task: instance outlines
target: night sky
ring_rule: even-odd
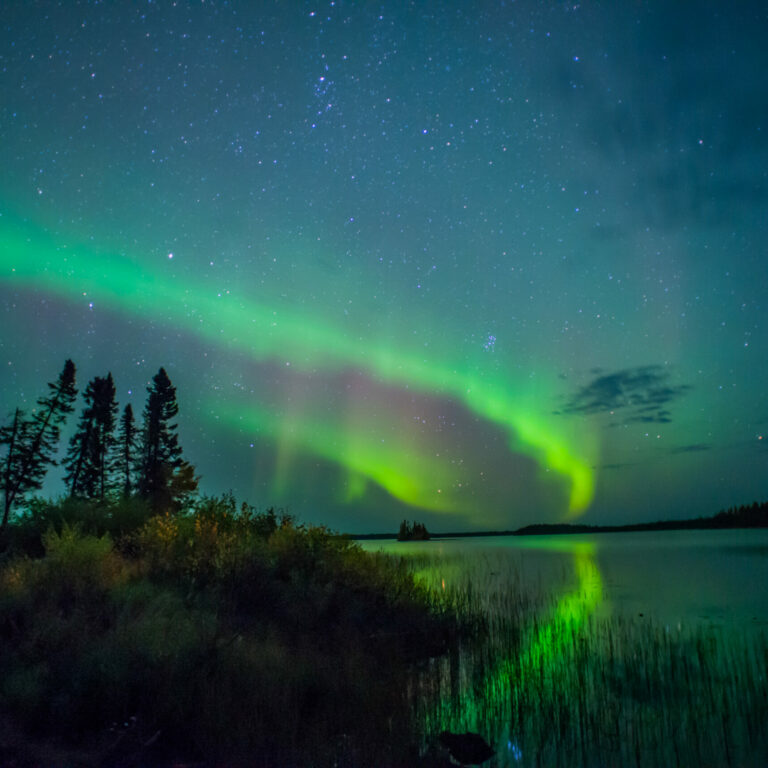
[[[227,490],[259,506],[280,505],[304,520],[350,531],[394,530],[402,518],[422,520],[433,530],[496,528],[565,520],[617,523],[714,514],[719,508],[768,498],[768,13],[764,2],[272,2],[11,2],[0,15],[0,415],[5,420],[17,405],[29,409],[71,356],[81,390],[92,376],[114,373],[120,402],[141,413],[151,377],[164,365],[178,390],[180,441],[207,494]],[[52,471],[44,491],[61,494],[60,470]]]

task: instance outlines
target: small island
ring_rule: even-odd
[[[401,522],[397,538],[398,541],[426,541],[430,539],[430,535],[426,527],[423,523],[414,522],[410,524],[405,519]]]

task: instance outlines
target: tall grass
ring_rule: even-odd
[[[602,599],[601,575],[587,546],[572,552],[571,576],[565,573],[554,593],[548,588],[531,589],[514,557],[483,554],[449,558],[417,556],[411,562],[418,579],[429,587],[435,599],[454,606],[458,614],[482,612],[485,631],[458,646],[421,676],[413,702],[414,715],[421,723],[424,750],[441,730],[481,732],[499,751],[491,766],[671,766],[676,765],[763,766],[768,758],[768,641],[764,634],[732,628],[664,626],[640,617],[610,616],[598,610]]]

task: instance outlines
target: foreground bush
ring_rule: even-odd
[[[137,497],[120,498],[108,501],[90,500],[69,497],[56,502],[40,499],[33,499],[25,513],[18,516],[6,532],[9,550],[37,557],[44,555],[44,537],[50,529],[60,533],[65,526],[76,527],[83,533],[98,536],[109,534],[115,542],[139,529],[151,515],[151,509],[145,501]]]
[[[84,750],[86,764],[158,764],[175,759],[217,761],[224,764],[327,764],[347,760],[351,764],[385,764],[411,744],[406,699],[410,666],[443,649],[451,631],[447,618],[437,615],[403,563],[365,553],[353,543],[322,528],[299,526],[290,518],[235,505],[233,498],[203,499],[193,514],[148,516],[115,508],[99,520],[92,505],[71,503],[38,507],[16,533],[17,550],[0,568],[0,761],[27,757],[65,763],[74,749]],[[35,543],[33,534],[45,521],[49,525]]]

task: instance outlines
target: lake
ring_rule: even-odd
[[[768,765],[768,642],[768,530],[724,530],[450,539],[422,542],[366,541],[363,548],[406,557],[419,580],[460,615],[480,615],[483,628],[446,658],[434,659],[414,682],[413,711],[421,726],[426,752],[441,730],[480,732],[498,752],[488,766],[720,765],[755,766]]]
[[[546,536],[507,536],[437,539],[426,542],[368,541],[360,543],[369,551],[382,551],[411,558],[434,557],[432,577],[426,571],[421,574],[434,585],[439,580],[472,580],[476,586],[487,588],[502,574],[512,575],[526,586],[538,590],[566,588],[574,581],[574,554],[589,551],[602,580],[602,597],[595,611],[600,615],[617,614],[643,617],[666,624],[705,625],[768,628],[768,529],[738,530],[675,531]]]

